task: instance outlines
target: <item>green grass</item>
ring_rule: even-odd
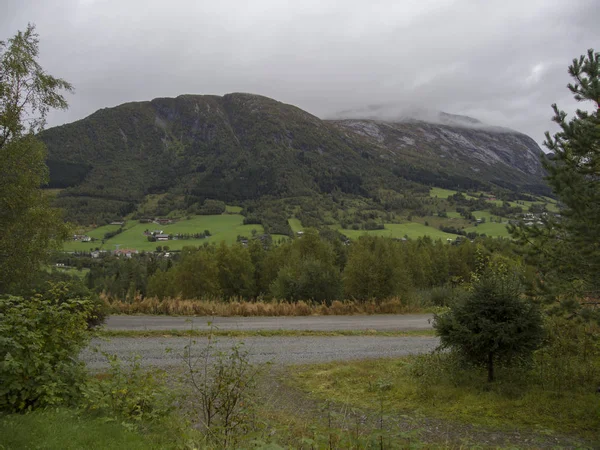
[[[224,214],[222,215],[194,216],[190,219],[184,219],[169,225],[159,225],[152,223],[140,223],[136,221],[128,221],[123,232],[111,238],[102,246],[100,241],[82,243],[84,242],[67,241],[64,246],[64,250],[71,251],[88,251],[92,248],[99,247],[108,250],[115,250],[117,243],[122,248],[131,248],[139,250],[154,251],[158,245],[168,245],[171,250],[179,250],[186,246],[197,246],[212,242],[218,243],[224,241],[229,244],[235,243],[238,235],[251,237],[253,228],[259,234],[264,233],[262,225],[243,225],[243,216],[236,214]],[[188,233],[200,233],[206,230],[210,230],[211,236],[205,239],[173,240],[162,242],[150,242],[143,233],[146,229],[151,230],[162,230],[165,234]],[[94,229],[86,234],[101,239],[106,232],[117,230],[118,226],[108,225]]]
[[[513,429],[533,430],[546,434],[557,432],[598,440],[597,431],[600,427],[600,404],[593,389],[579,389],[575,386],[560,394],[533,384],[528,385],[524,379],[516,381],[499,373],[497,382],[491,385],[486,382],[484,371],[472,370],[453,381],[436,375],[435,380],[420,381],[411,374],[410,369],[416,362],[416,356],[399,359],[321,364],[294,368],[291,382],[305,391],[310,392],[319,399],[337,402],[353,407],[376,409],[379,401],[378,386],[386,385],[384,396],[387,409],[397,413],[451,420],[467,424]]]
[[[477,225],[479,226],[473,226],[465,229],[466,232],[475,232],[481,234],[485,234],[492,237],[508,237],[510,236],[507,229],[507,225],[502,223],[491,222],[487,222]]]
[[[441,188],[433,187],[430,192],[430,196],[432,197],[436,197],[441,199],[445,199],[457,193],[457,191],[453,190],[445,189]]]
[[[299,231],[303,231],[304,229],[299,219],[295,218],[290,218],[289,220],[288,218],[288,222],[293,232],[293,233],[297,233]]]
[[[243,208],[239,206],[226,205],[226,211],[227,213],[240,214]]]
[[[27,449],[61,450],[100,449],[126,449],[130,450],[145,449],[157,449],[162,447],[152,442],[149,438],[128,430],[120,422],[103,419],[81,416],[70,410],[55,410],[49,409],[28,414],[16,414],[0,416],[0,449],[12,450]]]
[[[328,331],[300,330],[217,330],[175,330],[101,330],[97,332],[98,336],[110,338],[123,337],[129,338],[152,337],[205,337],[211,335],[225,337],[298,337],[310,336],[323,337],[348,336],[369,336],[392,337],[404,336],[408,337],[413,336],[434,336],[434,330],[383,331],[371,330],[350,330]]]
[[[446,199],[451,196],[459,192],[455,190],[446,189],[442,188],[432,187],[430,191],[430,197],[441,199]],[[468,199],[477,199],[478,197],[464,193],[462,194]]]
[[[454,240],[457,236],[457,235],[446,233],[438,229],[418,223],[410,222],[411,223],[397,224],[385,224],[385,230],[373,230],[369,231],[363,230],[348,230],[340,229],[339,231],[351,239],[357,239],[361,236],[365,235],[390,237],[395,238],[402,238],[406,235],[408,238],[415,239],[419,237],[428,236],[435,240],[440,239],[444,241],[448,238]]]

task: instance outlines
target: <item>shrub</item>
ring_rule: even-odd
[[[83,284],[81,280],[75,279],[74,280],[63,282],[57,282],[47,283],[45,290],[40,294],[43,299],[55,302],[59,304],[79,299],[87,299],[86,303],[75,307],[81,312],[87,312],[87,318],[88,328],[92,329],[103,324],[108,314],[108,306],[100,299],[98,295],[92,292]]]
[[[0,389],[0,410],[15,412],[34,409],[40,407],[68,403],[78,397],[85,375],[83,364],[77,358],[79,353],[88,342],[87,323],[91,308],[90,300],[78,298],[70,298],[59,301],[55,299],[43,299],[39,295],[26,300],[20,297],[0,297]]]
[[[139,357],[133,358],[128,366],[124,366],[121,360],[115,355],[105,354],[111,369],[100,377],[92,377],[82,388],[83,399],[82,406],[89,411],[98,413],[103,416],[114,417],[127,420],[148,421],[159,419],[168,415],[173,409],[173,396],[167,388],[164,381],[165,373],[161,371],[148,371],[142,369]]]
[[[187,365],[186,381],[190,388],[188,398],[191,408],[200,419],[208,444],[216,445],[216,448],[226,448],[232,445],[236,448],[236,439],[247,434],[253,427],[254,407],[258,370],[250,363],[248,351],[243,348],[243,344],[237,344],[225,351],[216,350],[217,343],[212,333],[215,329],[211,326],[211,333],[204,348],[196,349],[194,340],[190,339],[184,350],[184,358]]]

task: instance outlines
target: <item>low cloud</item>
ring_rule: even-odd
[[[566,69],[572,59],[600,42],[600,12],[596,0],[575,0],[568,2],[497,0],[433,0],[407,1],[307,0],[300,2],[273,0],[207,2],[198,0],[164,2],[156,0],[97,0],[49,2],[31,0],[7,0],[0,22],[0,39],[7,38],[30,22],[36,23],[41,37],[41,62],[48,72],[69,80],[77,87],[68,111],[52,113],[51,126],[80,119],[100,108],[128,102],[182,94],[221,94],[243,91],[264,95],[298,106],[320,117],[331,117],[342,111],[369,111],[368,105],[380,105],[400,111],[440,111],[472,117],[490,125],[507,127],[526,133],[541,143],[544,130],[552,129],[550,105],[555,102],[571,113],[576,106],[565,86],[570,81]]]

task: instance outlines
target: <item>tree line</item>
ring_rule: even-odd
[[[168,297],[241,299],[273,298],[290,301],[307,300],[327,302],[337,299],[364,301],[405,295],[417,290],[468,281],[482,255],[500,254],[516,262],[517,258],[509,241],[494,239],[465,240],[455,245],[426,238],[399,241],[390,238],[365,236],[351,243],[341,239],[338,233],[309,230],[301,237],[275,245],[256,239],[247,243],[211,245],[184,248],[180,253],[167,258],[152,254],[142,254],[129,259],[106,258],[102,261],[90,261],[90,270],[84,280],[89,289],[122,299],[132,298],[137,295],[162,298]]]

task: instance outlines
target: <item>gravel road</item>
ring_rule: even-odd
[[[253,336],[242,338],[218,337],[216,349],[225,350],[242,341],[254,363],[271,362],[277,364],[297,364],[400,356],[429,351],[437,346],[438,340],[432,337],[405,337],[349,336],[323,337],[319,336],[285,337],[280,336],[264,337]],[[209,320],[219,329],[247,331],[266,330],[336,331],[349,330],[403,331],[431,329],[430,314],[406,315],[315,316],[301,317],[191,317],[153,316],[110,316],[105,327],[110,330],[186,330],[192,328],[199,330],[209,329]],[[93,341],[92,346],[125,359],[139,354],[143,365],[159,367],[176,366],[182,364],[183,349],[189,342],[189,338],[163,337],[127,337]],[[104,356],[88,349],[80,355],[90,368],[99,369],[107,366]],[[206,337],[197,337],[195,348],[200,349],[208,342]]]
[[[218,338],[216,348],[226,350],[236,343],[243,342],[252,362],[257,363],[271,362],[275,364],[297,364],[390,357],[427,352],[436,347],[438,342],[436,337],[387,337],[365,336],[313,337],[276,337]],[[101,350],[125,358],[139,354],[143,366],[165,367],[181,365],[184,346],[189,343],[189,338],[156,338],[113,338],[109,340],[97,340],[91,344]],[[105,358],[99,353],[85,350],[81,356],[90,369],[101,369],[107,366]],[[195,348],[200,349],[207,343],[207,337],[195,338]]]
[[[208,322],[212,321],[213,325],[222,330],[239,330],[243,331],[262,330],[277,330],[281,329],[290,330],[330,331],[351,330],[373,330],[382,331],[431,329],[431,314],[409,314],[405,315],[375,315],[276,317],[182,317],[145,315],[133,316],[128,315],[118,316],[111,316],[107,319],[106,328],[110,330],[189,330],[192,326],[197,330],[208,329]]]

